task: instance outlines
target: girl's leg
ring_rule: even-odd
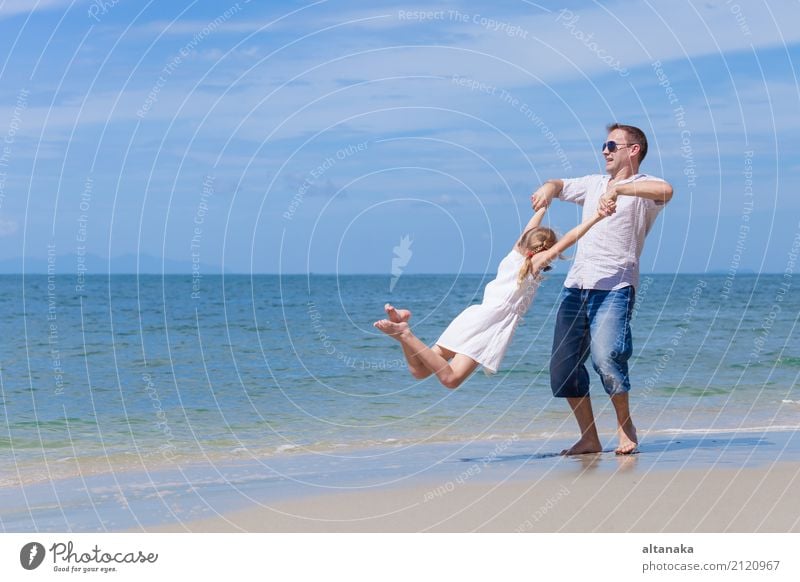
[[[411,374],[415,379],[425,379],[433,373],[418,356],[417,352],[407,345],[401,342],[401,346]],[[408,322],[411,316],[411,311],[403,309],[397,309],[392,305],[388,303],[384,306],[388,318],[391,322],[398,323]],[[443,353],[439,350],[438,354],[447,359],[452,358],[453,354],[447,355]],[[440,348],[434,345],[434,351]]]
[[[419,353],[404,342],[400,342],[403,353],[408,365],[409,371],[415,379],[422,379],[426,378],[434,373],[426,364],[424,360],[420,359]],[[436,350],[439,346],[435,346],[432,349]],[[440,356],[444,357],[440,352]]]
[[[409,371],[415,379],[423,379],[428,377],[435,372],[426,365],[425,361],[419,358],[419,352],[404,342],[400,342],[403,353],[408,365]],[[438,345],[432,348],[440,356],[447,360],[453,357],[456,354],[445,354]],[[399,340],[396,336],[381,327],[386,320],[374,323],[375,327]],[[394,314],[387,309],[392,323],[404,323],[406,320],[397,320]],[[429,349],[425,345],[424,349]]]
[[[455,354],[450,363],[443,356],[444,350],[437,345],[432,349],[428,347],[412,333],[407,323],[395,323],[388,320],[382,320],[375,323],[375,327],[398,340],[404,348],[404,353],[412,353],[416,365],[422,363],[426,369],[435,375],[444,386],[451,389],[456,388],[473,372],[478,365],[476,361],[462,354]],[[411,368],[411,360],[408,364]]]
[[[407,343],[401,342],[401,346],[403,353],[408,365],[409,371],[415,379],[424,379],[435,373],[420,356],[419,352],[412,348]],[[459,355],[444,349],[437,345],[430,348],[425,346],[424,350],[430,350],[447,362],[453,359]],[[451,367],[454,364],[450,362]]]

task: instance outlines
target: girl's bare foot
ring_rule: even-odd
[[[386,319],[377,321],[372,325],[376,328],[399,341],[402,335],[410,332],[410,328],[407,322],[400,322],[398,323]]]
[[[411,312],[406,309],[397,309],[391,304],[387,303],[384,307],[387,314],[389,320],[396,323],[408,322],[411,316]]]

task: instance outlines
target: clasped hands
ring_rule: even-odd
[[[540,210],[549,206],[552,200],[552,196],[549,196],[540,190],[531,195],[531,204],[532,208],[535,212]]]
[[[597,212],[605,217],[609,217],[616,212],[618,194],[616,184],[610,184],[605,194],[600,199],[598,205]]]
[[[616,206],[618,193],[616,184],[609,184],[607,191],[600,199],[598,205],[598,213],[605,217],[609,217],[616,212]],[[531,196],[532,209],[536,211],[549,206],[553,198],[540,191],[538,191]]]

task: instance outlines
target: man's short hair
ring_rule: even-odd
[[[627,133],[629,139],[634,140],[630,143],[635,143],[640,145],[640,150],[639,163],[643,162],[648,150],[648,144],[647,139],[643,131],[637,127],[634,126],[615,123],[607,125],[607,131],[610,132],[618,129]]]

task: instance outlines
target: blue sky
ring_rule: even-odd
[[[396,248],[406,236],[412,241],[403,251],[404,273],[493,271],[530,216],[529,195],[545,179],[602,172],[600,148],[608,121],[617,120],[643,127],[651,141],[643,170],[673,182],[676,194],[650,234],[642,261],[642,272],[784,272],[793,240],[800,232],[799,171],[800,86],[798,79],[800,5],[795,1],[530,2],[526,1],[411,3],[380,1],[260,2],[0,1],[0,96],[0,262],[24,257],[33,266],[53,255],[72,269],[76,253],[114,259],[132,254],[163,259],[166,270],[191,271],[193,259],[204,272],[333,273],[390,273]],[[578,208],[555,202],[549,220],[562,233],[579,221]]]

